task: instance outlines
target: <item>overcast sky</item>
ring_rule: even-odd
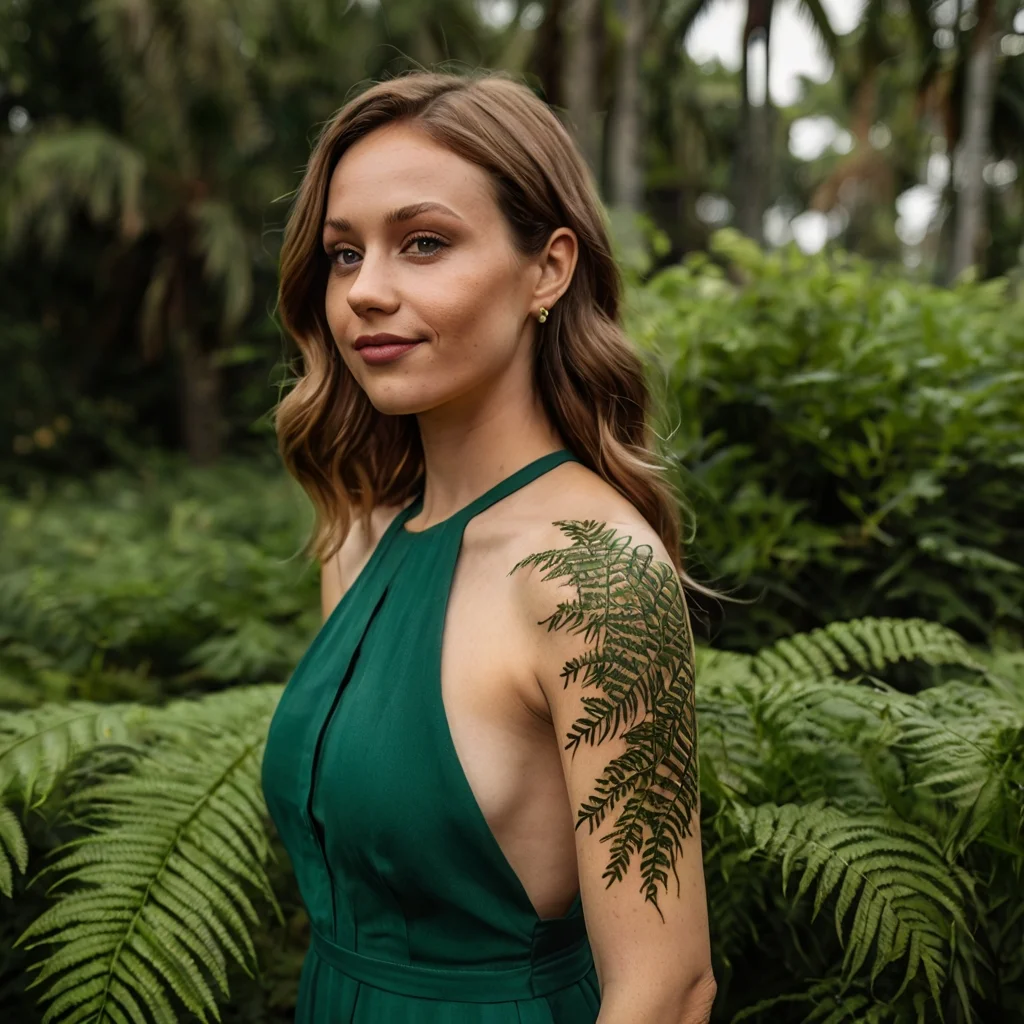
[[[771,38],[771,80],[769,85],[774,103],[779,106],[789,105],[799,98],[800,74],[824,82],[832,75],[832,63],[817,41],[797,0],[780,0],[776,5]],[[741,67],[741,37],[747,0],[719,0],[695,26],[687,42],[687,50],[694,59],[701,62],[716,58],[733,70]],[[807,211],[788,224],[779,215],[770,213],[767,226],[770,239],[778,245],[793,236],[804,251],[817,251],[839,226],[823,214]],[[930,183],[918,186],[903,194],[897,204],[899,212],[898,231],[908,242],[919,241],[936,209],[939,189]],[[835,126],[826,118],[809,118],[795,124],[790,144],[794,154],[809,160],[836,138]],[[822,0],[836,33],[845,34],[857,26],[865,0]]]
[[[770,90],[776,105],[788,105],[797,99],[799,87],[798,74],[805,74],[819,81],[826,81],[832,73],[831,62],[821,49],[808,25],[805,15],[798,13],[800,5],[794,0],[778,0],[772,25],[771,68]],[[694,27],[687,42],[687,50],[695,60],[705,61],[715,56],[729,68],[738,69],[741,65],[741,39],[747,0],[719,0]],[[837,33],[848,33],[858,24],[864,0],[823,0],[823,4]]]

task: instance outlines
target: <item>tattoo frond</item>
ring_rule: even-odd
[[[697,739],[694,706],[694,664],[692,635],[681,584],[672,565],[654,558],[651,545],[631,545],[631,539],[599,522],[559,520],[555,524],[572,542],[570,547],[534,553],[516,564],[509,573],[527,566],[537,566],[546,580],[568,576],[577,593],[576,600],[564,601],[541,624],[583,635],[589,650],[565,663],[561,671],[564,687],[579,681],[582,688],[597,687],[603,696],[582,695],[584,714],[574,722],[564,749],[575,751],[583,742],[592,746],[620,734],[628,749],[607,763],[594,791],[578,810],[576,829],[586,822],[592,834],[621,803],[614,829],[601,840],[611,844],[610,859],[604,875],[609,885],[624,878],[633,854],[640,856],[643,893],[665,919],[657,902],[657,886],[668,887],[668,868],[680,883],[675,868],[698,801]]]

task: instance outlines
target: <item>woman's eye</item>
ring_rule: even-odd
[[[446,245],[441,239],[431,236],[419,236],[410,241],[409,245],[417,245],[421,243],[433,244],[438,247],[425,252],[421,250],[417,255],[433,255]]]
[[[359,255],[353,250],[344,248],[337,250],[334,254],[334,261],[341,265],[349,265],[344,258],[344,253],[351,253],[357,256]]]
[[[412,254],[425,257],[434,256],[449,244],[434,236],[419,236],[410,240],[407,244],[407,248],[424,245],[429,248],[425,249],[420,248]],[[355,266],[361,255],[355,250],[345,247],[335,249],[330,259],[336,267],[348,267]],[[346,254],[351,255],[351,259],[347,258]]]

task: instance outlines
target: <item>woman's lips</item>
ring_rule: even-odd
[[[392,362],[423,342],[418,341],[410,343],[389,343],[378,345],[367,345],[357,350],[365,362],[374,365]]]

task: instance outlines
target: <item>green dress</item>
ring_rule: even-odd
[[[563,462],[580,460],[564,448],[529,463],[449,518],[417,533],[402,525],[422,508],[422,494],[394,518],[360,574],[321,628],[286,686],[270,726],[261,773],[267,805],[291,860],[312,927],[312,941],[301,971],[296,1024],[594,1024],[599,1010],[599,988],[579,895],[563,918],[540,919],[487,823],[456,755],[442,701],[440,671],[442,631],[449,592],[465,526],[474,516]]]

